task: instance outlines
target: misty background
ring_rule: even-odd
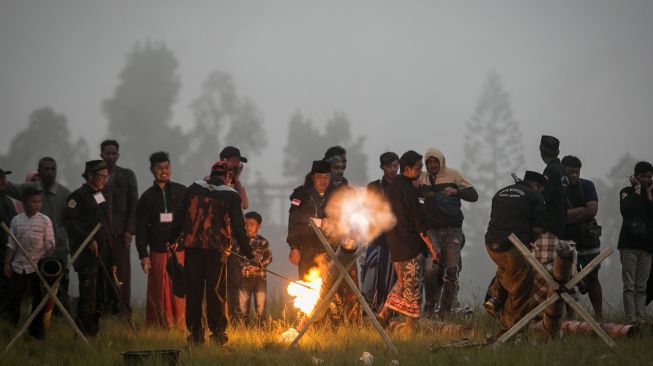
[[[462,298],[475,302],[481,296],[495,268],[484,250],[482,237],[489,218],[489,202],[495,190],[511,183],[510,173],[545,169],[537,151],[541,134],[552,134],[561,139],[561,155],[574,154],[583,161],[582,177],[593,179],[599,191],[599,222],[603,227],[603,247],[615,247],[621,221],[617,196],[637,160],[652,160],[653,106],[653,3],[649,1],[409,1],[331,1],[327,2],[285,1],[7,1],[0,4],[0,168],[15,171],[10,180],[20,182],[42,156],[51,155],[59,162],[59,179],[72,190],[80,186],[84,160],[98,157],[100,140],[115,137],[121,144],[119,165],[136,171],[140,194],[152,183],[147,157],[157,149],[171,152],[174,180],[186,184],[204,176],[224,145],[237,145],[248,159],[244,177],[253,209],[265,215],[262,233],[272,243],[274,260],[270,268],[295,276],[296,270],[288,264],[285,237],[289,194],[328,146],[342,144],[349,152],[346,176],[359,186],[379,177],[378,156],[385,151],[425,150],[432,146],[443,150],[449,166],[459,168],[479,190],[479,203],[464,205],[466,237],[461,285]],[[620,266],[617,253],[602,265],[601,277],[607,304],[621,308]],[[133,299],[143,301],[145,279],[133,250]],[[269,286],[278,289],[283,283],[273,280]]]

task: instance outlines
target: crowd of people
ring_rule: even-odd
[[[0,279],[0,314],[14,325],[20,321],[20,302],[30,292],[34,309],[46,294],[33,264],[53,258],[65,268],[56,295],[66,308],[70,308],[68,265],[76,270],[79,281],[79,297],[76,303],[76,324],[85,335],[97,335],[102,315],[116,315],[129,319],[132,313],[130,252],[133,241],[147,280],[146,323],[153,326],[187,328],[190,342],[201,343],[205,341],[205,322],[215,343],[226,344],[229,318],[248,324],[253,299],[254,324],[263,322],[266,310],[266,268],[273,259],[268,240],[259,234],[264,217],[249,208],[248,194],[240,179],[246,159],[233,145],[223,149],[207,175],[187,186],[172,181],[171,157],[161,150],[148,157],[154,182],[139,197],[135,172],[118,165],[120,146],[116,140],[106,140],[100,144],[100,159],[86,162],[82,176],[85,182],[72,192],[57,181],[57,163],[51,156],[39,159],[37,172],[22,183],[6,179],[12,172],[0,169],[0,221],[10,228],[11,234],[0,230],[0,263],[4,266]],[[386,151],[378,157],[383,177],[368,184],[366,190],[386,199],[396,219],[396,225],[370,243],[360,264],[349,272],[383,323],[398,315],[409,325],[419,317],[449,319],[455,311],[463,262],[461,252],[465,244],[462,201],[475,202],[480,198],[472,183],[458,170],[447,165],[444,153],[432,146],[422,155],[411,149],[401,155]],[[513,184],[498,190],[492,199],[489,222],[485,236],[485,249],[497,268],[495,278],[490,283],[484,305],[490,315],[496,316],[507,330],[546,297],[548,289],[507,237],[514,233],[543,265],[551,266],[560,240],[575,242],[578,271],[599,254],[601,229],[597,222],[598,198],[594,183],[580,177],[582,162],[570,154],[560,159],[560,141],[552,136],[541,136],[540,153],[546,166],[542,173],[529,170]],[[619,192],[622,223],[618,246],[622,263],[623,303],[627,324],[645,323],[646,297],[652,263],[653,241],[653,166],[647,162],[636,163],[629,185]],[[326,207],[338,191],[353,189],[346,178],[347,154],[343,147],[329,147],[321,160],[314,161],[304,181],[290,196],[288,226],[289,262],[298,267],[299,280],[328,259],[316,233],[309,226],[309,219],[328,219]],[[578,293],[588,293],[596,318],[603,318],[602,293],[597,267],[579,284]],[[335,299],[350,317],[355,312],[357,301],[349,288],[342,286]],[[29,328],[29,335],[43,340],[48,326],[44,309]],[[71,262],[71,255],[79,250],[81,254]]]

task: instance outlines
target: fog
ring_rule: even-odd
[[[543,171],[538,149],[541,134],[551,134],[560,138],[562,154],[578,155],[583,161],[583,177],[603,179],[627,152],[635,159],[653,160],[651,142],[653,130],[653,2],[647,1],[363,1],[95,1],[10,1],[0,3],[0,155],[6,155],[15,136],[28,126],[30,113],[46,105],[66,116],[73,140],[83,138],[90,147],[86,158],[97,157],[99,141],[110,136],[102,102],[112,97],[128,55],[138,42],[163,42],[179,62],[177,73],[181,87],[169,122],[187,132],[193,129],[195,118],[190,104],[202,93],[202,84],[215,69],[230,75],[239,95],[252,101],[260,113],[268,144],[258,153],[242,152],[251,159],[247,166],[252,180],[256,171],[269,182],[288,185],[288,190],[302,182],[283,175],[284,148],[288,143],[288,121],[298,110],[320,130],[337,111],[345,114],[350,122],[352,139],[365,137],[362,152],[368,157],[366,174],[369,180],[379,178],[378,157],[384,150],[424,152],[431,145],[444,151],[449,167],[462,167],[467,123],[473,114],[489,73],[498,74],[521,132],[526,168]],[[463,284],[470,284],[474,291],[463,290],[469,298],[487,283],[489,273],[475,273],[473,264],[463,269]],[[275,266],[290,273],[282,228],[273,233]],[[119,161],[138,172],[140,194],[150,183],[145,156],[139,161]],[[25,166],[1,166],[23,174],[35,168],[36,161],[28,161]],[[306,162],[322,156],[323,151],[316,151]],[[270,219],[271,224],[285,222],[281,216]],[[134,281],[142,276],[137,268],[133,271]],[[73,189],[82,182],[65,182]],[[617,191],[604,197],[616,200]],[[132,146],[122,146],[121,152],[129,152]],[[617,294],[613,296],[615,306],[620,304]],[[604,214],[618,217],[618,210]]]

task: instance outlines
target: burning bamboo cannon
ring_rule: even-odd
[[[634,325],[626,324],[606,323],[602,323],[598,325],[609,335],[614,337],[617,336],[624,336],[628,337],[636,335],[639,331],[638,327]],[[594,330],[590,324],[586,322],[573,320],[563,320],[560,325],[560,329],[563,333],[576,334],[574,333],[589,334],[593,334]],[[542,320],[532,324],[531,328],[545,330]]]
[[[568,241],[559,241],[555,249],[557,255],[554,258],[552,269],[551,271],[554,279],[559,283],[566,283],[572,278],[573,272],[573,264],[574,250]],[[559,299],[545,310],[542,325],[552,338],[559,338],[560,322],[564,308],[564,301]],[[550,285],[548,292],[548,297],[552,296],[560,290]]]

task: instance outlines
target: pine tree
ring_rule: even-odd
[[[178,63],[173,53],[162,43],[147,42],[143,44],[137,44],[128,56],[125,67],[119,75],[119,83],[112,97],[103,102],[103,110],[109,120],[108,137],[116,140],[121,144],[119,165],[133,168],[140,182],[151,180],[147,168],[149,155],[156,151],[164,150],[170,153],[173,164],[179,160],[187,145],[186,138],[180,127],[172,125],[172,108],[177,99],[180,83],[177,73]],[[176,164],[175,175],[181,173],[182,164]]]
[[[211,163],[218,159],[220,150],[229,145],[238,147],[245,156],[250,156],[250,153],[259,154],[267,144],[267,139],[261,114],[253,101],[239,96],[231,76],[221,71],[213,71],[202,86],[202,93],[191,105],[195,118],[195,126],[189,134],[189,149],[185,158],[185,164],[190,170],[191,177],[195,179],[200,176],[207,174]],[[225,129],[229,132],[224,134]],[[248,170],[243,171],[246,175]]]
[[[303,178],[310,170],[312,161],[322,159],[324,153],[329,147],[338,145],[344,147],[347,151],[347,169],[344,176],[353,184],[362,185],[367,183],[367,156],[363,153],[364,137],[358,136],[352,144],[351,124],[345,113],[335,112],[332,118],[328,120],[323,133],[314,127],[311,120],[304,117],[301,113],[297,112],[292,117],[289,124],[287,145],[284,149],[285,155],[283,169],[284,175],[294,181],[303,182]]]
[[[479,193],[479,201],[473,204],[473,208],[465,212],[465,231],[471,250],[467,247],[468,254],[466,261],[472,262],[474,266],[481,264],[489,270],[490,266],[483,251],[477,247],[484,244],[484,236],[489,218],[491,199],[497,190],[513,182],[510,173],[514,172],[520,175],[526,166],[523,152],[522,137],[518,121],[514,119],[509,98],[509,94],[505,91],[497,72],[492,71],[488,76],[474,113],[468,122],[464,145],[464,161],[462,165],[462,170]]]
[[[12,177],[18,182],[29,172],[36,170],[38,161],[41,157],[49,156],[57,160],[58,170],[58,180],[73,188],[82,182],[80,175],[84,168],[84,162],[88,156],[88,147],[85,140],[80,139],[72,143],[67,119],[63,114],[59,114],[49,107],[45,107],[36,110],[30,114],[28,127],[13,138],[6,156],[0,159],[1,166],[5,169],[14,171],[16,175]]]

